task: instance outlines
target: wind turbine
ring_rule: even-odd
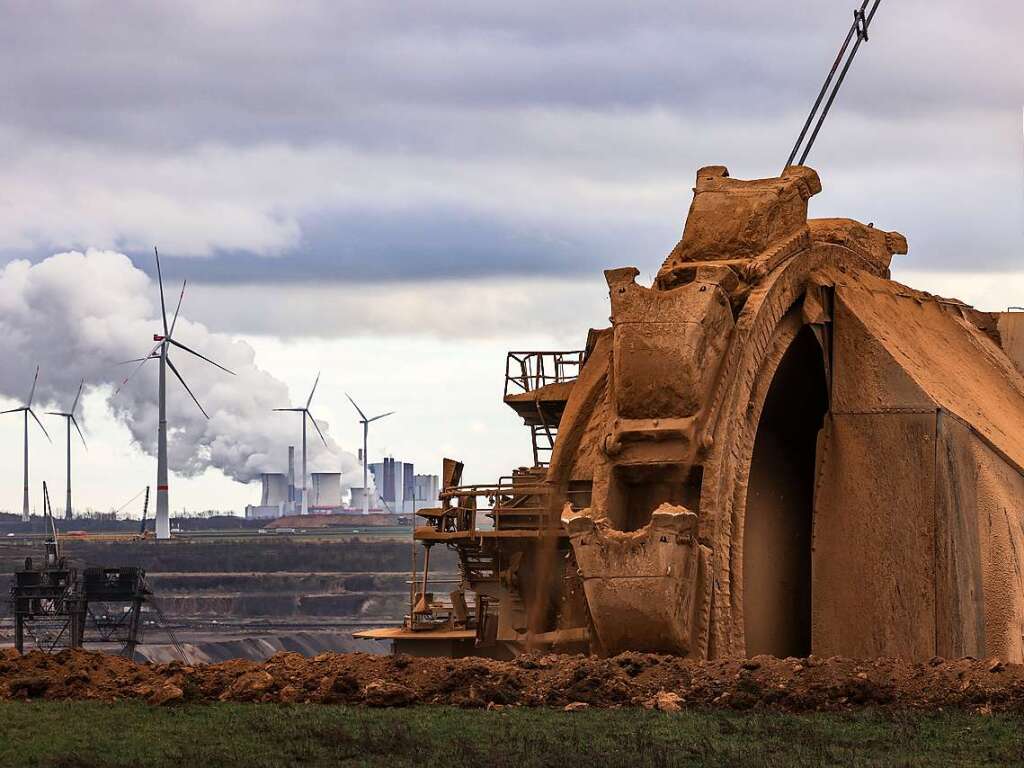
[[[25,405],[20,407],[3,411],[0,414],[23,412],[24,418],[24,473],[23,496],[23,508],[22,519],[24,523],[30,521],[29,508],[29,453],[28,430],[28,418],[30,414],[50,442],[52,441],[45,428],[31,407],[33,401],[40,368],[37,365],[30,393]]]
[[[86,442],[83,434],[78,424],[74,414],[81,395],[84,383],[83,379],[69,412],[47,412],[47,414],[62,417],[66,420],[67,436],[67,473],[65,519],[72,520],[72,501],[71,438],[71,427],[74,426],[78,433],[85,447]]]
[[[166,388],[166,369],[169,368],[208,420],[209,416],[174,365],[169,356],[169,348],[173,346],[185,351],[232,375],[233,372],[216,362],[174,339],[173,335],[187,282],[183,282],[177,305],[170,326],[168,324],[158,249],[154,246],[160,296],[163,334],[153,334],[155,345],[146,356],[129,362],[138,362],[137,366],[124,380],[118,388],[118,392],[143,366],[150,359],[159,359],[157,501],[155,525],[157,539],[170,539],[169,514],[169,497],[167,451]]]
[[[363,514],[369,514],[368,473],[368,431],[370,423],[394,414],[396,412],[387,412],[371,418],[367,418],[363,412],[347,392],[346,396],[360,415],[360,422],[363,426]]]
[[[314,418],[309,409],[320,377],[320,372],[318,372],[310,394],[304,407],[289,407],[272,409],[278,412],[297,412],[301,414],[302,424],[302,499],[301,514],[306,515],[308,511],[307,488],[307,436],[306,421],[308,417],[327,448],[327,443]]]

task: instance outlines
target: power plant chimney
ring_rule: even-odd
[[[289,513],[294,515],[295,509],[296,496],[295,489],[295,469],[294,460],[295,446],[289,446],[288,451],[288,499]]]

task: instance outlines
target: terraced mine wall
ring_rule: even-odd
[[[301,537],[276,536],[268,537],[185,539],[158,542],[153,540],[127,541],[96,541],[65,539],[62,543],[65,554],[79,565],[132,564],[143,568],[152,574],[166,572],[397,572],[408,574],[410,567],[410,545],[407,541],[362,539],[308,539]],[[41,555],[41,543],[28,544],[0,542],[0,561],[5,573],[21,563],[25,556]]]
[[[318,618],[342,617],[348,620],[366,617],[400,620],[409,603],[408,571],[404,573],[321,573],[310,574],[281,572],[261,573],[155,573],[147,579],[159,598],[163,610],[176,616],[231,617],[241,619],[268,616],[279,618],[313,617]]]
[[[261,658],[279,650],[351,650],[350,632],[359,627],[399,624],[409,609],[410,543],[401,540],[333,539],[310,540],[290,537],[251,537],[234,539],[110,542],[67,540],[63,551],[76,567],[139,565],[147,571],[147,579],[179,639],[210,658],[248,657]],[[0,541],[0,596],[7,597],[12,573],[23,566],[25,558],[42,556],[39,541]],[[439,579],[450,578],[458,568],[454,554],[438,547],[432,558],[431,572]],[[146,642],[166,643],[157,631],[150,631]],[[155,657],[167,655],[157,648]]]

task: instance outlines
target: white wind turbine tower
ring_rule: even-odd
[[[24,466],[23,503],[23,511],[22,518],[23,522],[28,522],[30,518],[29,511],[29,451],[28,428],[28,417],[31,415],[50,442],[52,441],[45,428],[31,407],[33,401],[40,368],[37,365],[30,393],[25,405],[20,407],[0,412],[1,414],[23,412],[24,418]]]
[[[371,418],[367,418],[363,412],[347,392],[346,396],[360,415],[360,422],[363,426],[363,514],[369,514],[368,471],[368,431],[370,423],[395,413],[394,411],[381,414]]]
[[[86,446],[86,441],[74,415],[85,383],[83,378],[69,412],[47,412],[47,414],[62,417],[66,420],[67,438],[66,454],[67,458],[67,470],[65,519],[72,519],[72,489],[71,448],[71,429],[73,424],[80,437],[84,446]]]
[[[282,412],[297,412],[301,414],[302,424],[302,489],[301,514],[306,515],[308,511],[307,486],[307,436],[306,421],[308,417],[327,448],[327,443],[314,418],[309,409],[320,377],[320,372],[318,372],[310,394],[304,407],[295,407],[277,408],[273,411]]]
[[[166,397],[166,368],[170,369],[208,420],[209,416],[174,365],[169,356],[170,347],[174,346],[199,358],[232,375],[232,371],[174,339],[173,335],[185,289],[186,281],[182,286],[177,305],[170,325],[168,325],[158,250],[154,248],[158,276],[163,334],[153,334],[153,340],[157,342],[146,357],[131,362],[138,362],[138,366],[129,374],[118,388],[118,392],[149,359],[159,359],[158,410],[158,439],[157,500],[155,526],[157,539],[170,539],[167,446]]]

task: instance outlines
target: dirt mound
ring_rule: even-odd
[[[791,711],[840,710],[872,705],[914,708],[958,707],[986,711],[1024,708],[1024,665],[1004,664],[996,660],[934,660],[921,664],[889,659],[872,660],[756,657],[750,660],[695,662],[668,656],[628,653],[608,659],[581,656],[529,655],[506,663],[483,659],[452,659],[329,653],[310,658],[294,653],[279,653],[263,663],[236,660],[211,665],[141,664],[99,653],[74,650],[52,655],[35,652],[21,656],[8,649],[0,652],[0,698],[142,699],[155,704],[200,701],[311,702],[392,706],[443,704],[467,707],[588,705],[598,707],[641,706],[671,710],[688,705],[737,709],[773,708]]]

